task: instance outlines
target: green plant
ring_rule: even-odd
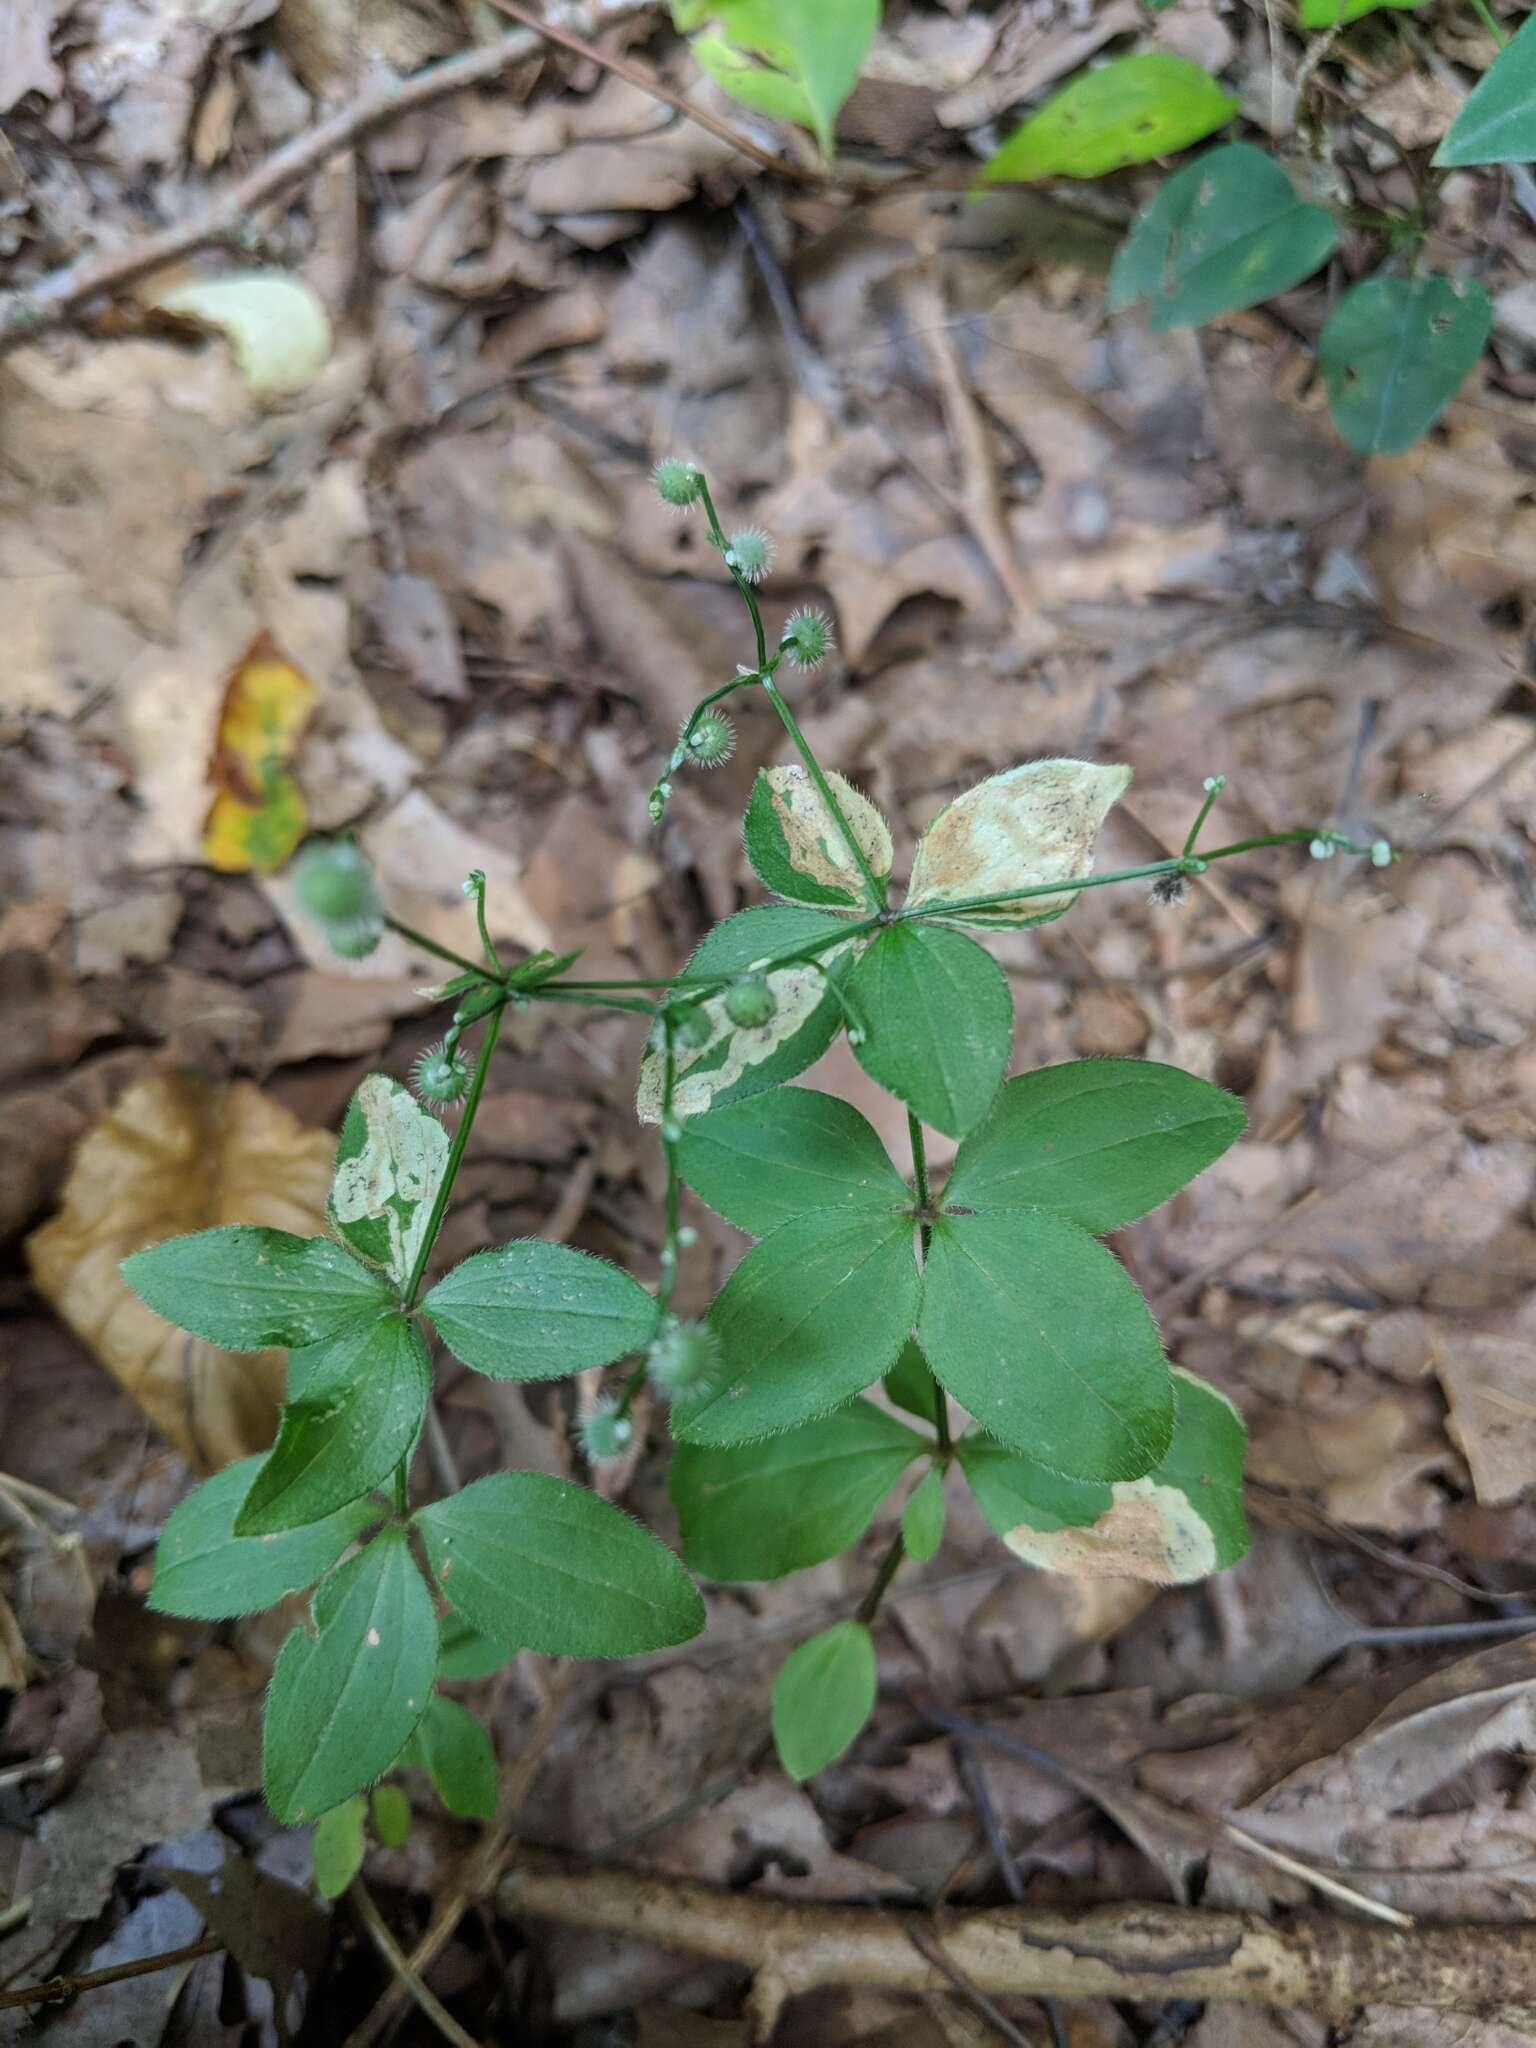
[[[1231,140],[1172,173],[1138,212],[1115,258],[1108,286],[1111,310],[1143,304],[1154,331],[1199,324],[1260,303],[1311,278],[1337,251],[1340,227],[1331,208],[1302,198],[1282,165],[1252,143]],[[1493,311],[1480,283],[1426,272],[1419,267],[1441,180],[1429,178],[1409,215],[1367,224],[1387,246],[1386,267],[1348,287],[1336,300],[1320,335],[1318,358],[1330,410],[1343,439],[1360,454],[1401,454],[1430,430],[1478,359],[1490,333]],[[1238,107],[1199,66],[1152,51],[1114,59],[1077,76],[1022,123],[983,168],[982,181],[1094,177],[1190,146],[1226,124]],[[1433,170],[1529,161],[1536,156],[1536,17],[1528,16],[1463,106],[1434,156]],[[1409,9],[1423,0],[1300,0],[1302,26],[1331,32],[1381,8]],[[1485,23],[1501,36],[1483,0],[1472,1]]]
[[[881,0],[731,0],[672,0],[673,26],[692,37],[690,48],[698,65],[735,98],[756,111],[808,128],[815,136],[824,158],[832,157],[835,117],[853,90],[881,19]]]
[[[1214,776],[1178,856],[1093,875],[1094,837],[1131,771],[1067,759],[1017,765],[956,796],[926,827],[902,902],[892,902],[893,836],[874,804],[816,759],[780,686],[780,672],[822,660],[832,637],[820,614],[796,612],[771,646],[751,583],[695,466],[667,463],[657,485],[673,506],[698,506],[750,614],[755,657],[694,707],[650,800],[660,820],[675,776],[730,731],[724,701],[749,688],[769,699],[798,759],[758,771],[746,817],[747,855],[775,902],[739,910],[708,933],[683,974],[665,982],[581,979],[573,953],[503,964],[490,938],[482,876],[470,876],[484,958],[457,955],[394,920],[349,845],[311,846],[297,870],[302,901],[347,946],[390,927],[450,964],[451,1024],[415,1070],[426,1108],[390,1076],[368,1075],[350,1104],[337,1147],[327,1236],[228,1226],[165,1242],[125,1261],[127,1281],[153,1310],[227,1349],[289,1346],[288,1395],[274,1447],[207,1480],[169,1518],[150,1597],[160,1611],[209,1619],[251,1613],[310,1588],[309,1618],[283,1644],[268,1697],[264,1787],[281,1820],[321,1819],[316,1868],[326,1889],[351,1881],[368,1823],[386,1840],[402,1827],[400,1800],[362,1797],[398,1764],[422,1765],[453,1812],[489,1812],[495,1769],[484,1730],[438,1687],[494,1670],[520,1647],[571,1657],[623,1656],[685,1642],[704,1625],[700,1594],[669,1548],[595,1491],[535,1472],[496,1472],[412,1509],[408,1474],[432,1393],[427,1328],[468,1369],[527,1382],[633,1360],[581,1432],[591,1463],[623,1453],[644,1383],[667,1405],[676,1442],[669,1478],[688,1564],[713,1580],[767,1579],[822,1561],[860,1539],[889,1491],[915,1474],[896,1535],[857,1613],[794,1652],[774,1694],[774,1727],[787,1769],[808,1776],[853,1740],[875,1697],[872,1619],[904,1556],[929,1557],[942,1537],[945,1486],[957,1472],[1008,1544],[1038,1564],[1186,1581],[1242,1555],[1242,1424],[1221,1394],[1169,1366],[1142,1296],[1100,1239],[1158,1205],[1234,1143],[1245,1119],[1231,1095],[1176,1068],[1131,1060],[1078,1061],[1007,1078],[1014,1024],[1008,980],[976,936],[1059,919],[1086,889],[1141,880],[1166,904],[1215,861],[1290,843],[1393,858],[1313,827],[1202,849],[1200,839],[1224,781]],[[529,1239],[474,1253],[426,1284],[506,1010],[537,1002],[615,1007],[650,1019],[636,1102],[659,1135],[667,1175],[662,1247],[655,1290],[587,1252]],[[756,1239],[700,1323],[674,1315],[685,1185]],[[792,1082],[844,1031],[863,1068],[907,1107],[910,1179],[852,1105]],[[928,1173],[925,1125],[961,1141],[942,1188]],[[957,1441],[946,1395],[975,1419]],[[460,1100],[452,1136],[434,1110]],[[863,1397],[882,1379],[891,1410]]]

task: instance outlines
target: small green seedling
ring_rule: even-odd
[[[632,1449],[635,1395],[648,1383],[672,1423],[670,1486],[688,1566],[709,1580],[772,1580],[858,1544],[888,1495],[902,1488],[899,1526],[858,1612],[795,1650],[775,1687],[772,1725],[786,1769],[803,1779],[836,1760],[865,1724],[878,1684],[871,1623],[904,1558],[929,1559],[943,1540],[946,1490],[957,1473],[1005,1544],[1039,1567],[1187,1582],[1243,1555],[1242,1422],[1220,1393],[1169,1365],[1147,1305],[1103,1239],[1166,1200],[1239,1138],[1245,1118],[1237,1100],[1202,1079],[1151,1061],[1093,1059],[1014,1074],[1012,992],[984,939],[1065,916],[1083,890],[1140,881],[1168,904],[1213,862],[1281,844],[1393,858],[1315,826],[1202,849],[1198,841],[1224,783],[1214,776],[1179,855],[1104,875],[1091,872],[1097,830],[1130,781],[1127,767],[1053,758],[1009,767],[955,796],[929,823],[898,893],[893,832],[872,802],[815,757],[781,688],[780,673],[816,667],[833,644],[827,620],[800,610],[771,645],[752,586],[765,555],[724,532],[698,467],[673,459],[655,477],[664,503],[698,509],[749,611],[755,657],[695,706],[649,799],[659,823],[676,774],[719,758],[734,740],[725,701],[745,689],[767,697],[797,757],[757,773],[744,826],[749,861],[774,901],[739,910],[708,933],[682,975],[662,982],[581,979],[573,953],[502,963],[489,936],[483,876],[470,876],[484,959],[454,954],[394,919],[351,844],[312,845],[297,867],[303,905],[349,951],[393,930],[447,962],[448,1028],[415,1064],[416,1094],[383,1073],[362,1080],[342,1125],[324,1235],[233,1225],[139,1251],[122,1268],[139,1298],[182,1329],[232,1350],[288,1347],[288,1396],[273,1449],[214,1475],[177,1508],[162,1533],[150,1600],[159,1611],[209,1620],[252,1613],[307,1591],[309,1617],[283,1643],[266,1703],[264,1791],[279,1820],[316,1823],[316,1881],[329,1894],[351,1883],[370,1830],[385,1846],[402,1840],[410,1817],[391,1772],[422,1769],[450,1813],[485,1819],[495,1810],[497,1768],[483,1727],[442,1686],[489,1675],[520,1649],[579,1658],[624,1657],[686,1643],[705,1623],[690,1572],[658,1537],[586,1486],[536,1472],[500,1471],[413,1506],[409,1476],[432,1396],[432,1337],[469,1370],[506,1381],[552,1380],[629,1361],[579,1431],[589,1466]],[[616,1008],[650,1020],[636,1091],[639,1118],[657,1129],[667,1176],[659,1267],[651,1285],[584,1251],[527,1238],[474,1253],[427,1282],[506,1011],[542,1001]],[[684,1186],[756,1240],[699,1322],[675,1314]],[[910,1175],[850,1103],[793,1082],[843,1033],[862,1067],[907,1110]],[[942,1186],[927,1169],[927,1127],[960,1141]]]

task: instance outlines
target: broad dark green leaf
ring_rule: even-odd
[[[1097,1234],[1110,1232],[1162,1203],[1220,1156],[1241,1134],[1246,1122],[1243,1106],[1229,1093],[1167,1064],[1129,1059],[1096,1059],[1070,1062],[1020,1075],[1006,1083],[989,1118],[962,1144],[941,1199],[944,1206],[987,1212],[1014,1209],[1053,1212]]]
[[[683,1178],[714,1209],[751,1234],[764,1237],[779,1224],[813,1211],[878,1214],[912,1202],[911,1192],[896,1171],[874,1129],[858,1111],[838,1098],[808,1089],[785,1087],[712,1112],[688,1124],[677,1153]]]
[[[672,1421],[679,1441],[715,1445],[739,1444],[779,1433],[840,1407],[888,1369],[909,1333],[921,1297],[911,1219],[813,1214],[784,1224],[750,1251],[734,1271],[711,1308],[709,1319],[722,1343],[722,1369],[717,1392]]]
[[[795,902],[868,911],[867,893],[858,863],[809,772],[799,765],[759,770],[745,818],[744,837],[748,858],[764,887]],[[889,877],[894,856],[889,826],[874,805],[836,771],[826,771],[826,780],[876,879]]]
[[[807,127],[815,134],[824,157],[832,157],[835,118],[853,89],[880,21],[880,0],[838,0],[830,6],[823,0],[673,0],[674,23],[683,31],[710,20],[719,21],[721,32],[698,35],[690,45],[697,62],[727,91],[753,110]]]
[[[951,1136],[961,1136],[981,1120],[997,1095],[1012,1049],[1013,1007],[1007,979],[989,953],[964,935],[937,925],[916,922],[894,924],[879,933],[852,971],[845,989],[860,1036],[849,1036],[859,1062],[872,1077],[911,1108],[922,1121]]]
[[[814,1422],[761,1442],[720,1449],[682,1444],[672,1456],[668,1486],[679,1517],[685,1557],[691,1570],[717,1581],[769,1579],[819,1563],[859,1540],[887,1492],[910,1462],[930,1448],[927,1440],[862,1399]]]
[[[1536,160],[1536,15],[1527,15],[1522,27],[1500,53],[1468,97],[1440,145],[1433,162],[1438,166],[1451,167],[1501,162],[1527,163]]]
[[[1057,1217],[1014,1210],[996,1215],[939,1218],[930,1243],[918,1337],[936,1376],[989,1432],[1072,1477],[1107,1480],[1138,1478],[1155,1467],[1167,1449],[1173,1429],[1173,1389],[1155,1325],[1140,1294],[1118,1260],[1079,1228]]]
[[[1056,176],[1091,178],[1183,149],[1219,128],[1238,111],[1239,104],[1201,67],[1171,53],[1152,51],[1126,56],[1081,73],[1021,125],[984,166],[983,180],[1029,181]]]
[[[361,1082],[350,1103],[339,1140],[328,1207],[331,1222],[354,1252],[385,1271],[401,1291],[407,1287],[425,1239],[435,1198],[446,1164],[450,1140],[441,1122],[421,1106],[403,1085],[383,1074],[370,1074]]]
[[[321,1520],[388,1480],[414,1446],[431,1394],[431,1361],[418,1325],[397,1312],[351,1326],[327,1342],[290,1354],[290,1399],[282,1411],[279,1433],[235,1520],[237,1535],[260,1538]]]
[[[315,1825],[312,1848],[316,1885],[322,1897],[333,1900],[345,1892],[362,1867],[364,1857],[367,1800],[358,1793],[322,1815]]]
[[[843,1621],[809,1639],[791,1654],[780,1670],[772,1695],[772,1726],[778,1754],[787,1774],[802,1783],[832,1763],[849,1747],[867,1721],[875,1703],[878,1675],[876,1655],[869,1629],[857,1621]]]
[[[542,1474],[502,1472],[478,1480],[454,1496],[419,1511],[415,1518],[445,1597],[477,1630],[494,1639],[552,1654],[582,1657],[618,1657],[670,1646],[698,1634],[706,1619],[701,1599],[678,1560],[648,1529],[583,1487]]]
[[[123,1260],[120,1270],[131,1288],[156,1313],[209,1342],[236,1351],[313,1343],[361,1314],[392,1302],[387,1284],[327,1237],[306,1239],[278,1230],[235,1224],[165,1241]]]
[[[884,1377],[884,1387],[889,1398],[898,1406],[933,1426],[937,1423],[940,1394],[927,1363],[918,1345],[910,1339],[903,1347],[894,1365]]]
[[[720,995],[702,1000],[711,1035],[700,1046],[675,1050],[674,1114],[685,1120],[775,1087],[804,1071],[826,1050],[842,1025],[842,1012],[821,971],[812,965],[770,968],[766,976],[778,1007],[767,1026],[743,1027],[731,1023]],[[832,973],[845,974],[854,942],[846,939],[852,920],[795,904],[756,906],[725,920],[708,934],[688,964],[689,977],[735,976],[766,961],[826,938],[842,941],[818,955]],[[643,1057],[637,1093],[637,1112],[644,1123],[660,1121],[665,1057],[653,1047]]]
[[[461,1614],[450,1611],[443,1621],[439,1676],[443,1682],[468,1681],[492,1675],[508,1663],[516,1653],[516,1647],[485,1636],[471,1626]]]
[[[1319,340],[1319,359],[1335,424],[1350,447],[1361,454],[1401,454],[1430,430],[1477,361],[1490,332],[1492,312],[1486,293],[1477,282],[1420,272],[1411,278],[1376,276],[1357,284],[1336,303]]]
[[[362,1499],[311,1525],[266,1537],[236,1537],[233,1525],[264,1459],[257,1455],[235,1463],[204,1482],[175,1509],[165,1524],[158,1544],[148,1604],[155,1611],[198,1619],[221,1619],[259,1612],[320,1579],[380,1511]]]
[[[431,1595],[410,1553],[404,1530],[392,1526],[322,1583],[313,1600],[315,1634],[298,1627],[290,1634],[277,1661],[268,1694],[264,1738],[264,1782],[269,1805],[279,1820],[291,1825],[317,1817],[373,1783],[394,1763],[429,1704],[437,1664],[438,1628]]]
[[[929,1470],[905,1504],[902,1516],[903,1539],[907,1554],[917,1562],[928,1561],[938,1550],[942,1542],[945,1524],[944,1474],[936,1465]]]
[[[411,1739],[406,1759],[426,1769],[440,1798],[449,1811],[468,1818],[492,1819],[496,1813],[498,1782],[496,1762],[489,1736],[478,1718],[457,1702],[437,1694]]]
[[[1264,150],[1245,142],[1216,148],[1172,175],[1138,214],[1114,259],[1107,298],[1112,312],[1146,300],[1153,332],[1199,324],[1231,311],[1256,305],[1309,277],[1331,254],[1337,239],[1328,209],[1302,202],[1282,167]]]
[[[1172,1443],[1156,1469],[1142,1478],[1109,1486],[1069,1480],[986,1436],[971,1434],[958,1445],[958,1457],[984,1516],[1016,1554],[1041,1567],[1079,1576],[1130,1576],[1162,1584],[1191,1582],[1238,1561],[1249,1545],[1242,1498],[1242,1469],[1246,1434],[1240,1417],[1225,1398],[1194,1376],[1176,1369],[1172,1375],[1177,1415]]]
[[[550,1379],[609,1362],[650,1342],[659,1317],[655,1300],[628,1273],[589,1253],[535,1239],[522,1239],[466,1258],[431,1289],[422,1305],[455,1358],[479,1371],[504,1380]]]

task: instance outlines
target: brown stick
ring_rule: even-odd
[[[491,81],[540,48],[540,37],[527,29],[510,32],[496,44],[458,54],[402,80],[392,78],[369,89],[313,128],[285,143],[200,213],[113,249],[91,252],[50,273],[29,288],[0,296],[0,352],[68,322],[87,302],[110,295],[199,248],[237,237],[248,228],[251,214],[311,177],[330,157],[371,130],[459,90]],[[589,22],[614,20],[641,10],[647,0],[598,0],[588,11]]]
[[[1010,1907],[952,1913],[927,1923],[952,1967],[988,1996],[1219,1999],[1306,2010],[1337,2019],[1370,2002],[1473,2012],[1536,2004],[1536,1929],[1505,1925],[1420,1928],[1410,1935],[1364,1921],[1308,1913],[1273,1922],[1253,1913],[1208,1912],[1158,1904],[1130,1903],[1077,1910]],[[788,1902],[619,1869],[575,1867],[556,1857],[525,1851],[498,1891],[502,1911],[634,1937],[726,1961],[766,1976],[778,2000],[824,1987],[864,1984],[924,1994],[944,1988],[941,1974],[912,1946],[910,1916],[873,1908]]]
[[[83,1992],[103,1987],[119,1981],[169,1969],[221,1951],[226,1944],[218,1937],[209,1935],[175,1950],[137,1959],[94,1971],[70,1975],[59,1975],[37,1984],[0,1992],[0,2010],[66,2001]]]

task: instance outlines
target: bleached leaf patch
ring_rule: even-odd
[[[1081,878],[1090,872],[1097,833],[1108,811],[1130,785],[1132,770],[1122,765],[1101,765],[1068,758],[1026,763],[977,784],[940,811],[927,828],[914,861],[908,896],[908,907],[936,905]],[[1014,927],[1042,922],[1064,914],[1078,892],[1064,890],[956,914],[958,922],[979,926]]]

